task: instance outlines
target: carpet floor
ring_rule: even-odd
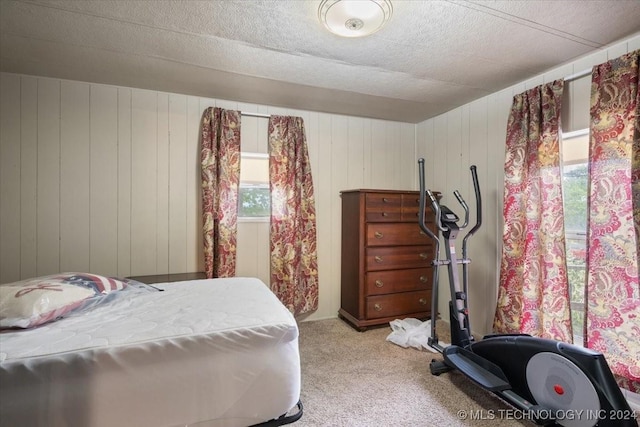
[[[294,426],[414,426],[419,427],[442,426],[534,426],[530,421],[523,420],[524,414],[503,403],[500,399],[476,385],[458,372],[451,372],[438,376],[431,376],[428,362],[441,356],[428,351],[401,347],[385,340],[391,331],[390,327],[373,328],[360,333],[338,318],[316,321],[299,322],[300,333],[299,342],[301,359],[302,383],[301,399],[304,406],[304,415]]]

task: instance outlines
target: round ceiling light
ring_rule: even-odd
[[[340,36],[347,37],[360,37],[372,34],[382,28],[391,17],[393,9],[390,0],[322,0],[318,11],[320,20],[328,30]]]

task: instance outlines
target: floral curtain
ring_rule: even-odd
[[[271,252],[271,288],[287,308],[296,315],[316,310],[318,305],[318,278],[316,240],[316,222],[314,192],[303,121],[300,117],[271,116],[268,127],[269,165],[271,200],[270,246]]]
[[[240,166],[240,132],[241,116],[239,111],[226,110],[210,107],[203,112],[201,131],[201,170],[205,271],[207,278],[218,277],[230,277],[235,275],[237,218],[237,206]]]
[[[638,262],[640,234],[640,94],[638,90],[640,49],[593,68],[591,94],[589,213],[587,243],[586,325],[585,332],[586,346],[604,354],[613,372],[621,386],[635,392],[640,392],[640,291]]]
[[[505,173],[503,246],[497,307],[494,322],[494,331],[498,333],[521,333],[568,342],[572,342],[569,290],[567,279],[560,162],[559,131],[561,103],[564,81],[560,80],[531,89],[514,97],[507,128]]]

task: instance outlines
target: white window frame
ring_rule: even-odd
[[[241,216],[239,206],[237,219],[238,223],[266,223],[270,222],[270,215],[264,216]],[[243,183],[242,178],[242,163],[241,166],[241,177],[239,185],[238,204],[240,203],[240,188],[265,188],[269,188],[269,184],[268,177],[266,182],[258,184],[254,183]],[[266,159],[268,163],[269,156],[267,153],[241,152],[241,163],[243,158],[254,159]]]
[[[562,141],[589,135],[590,129],[588,128],[578,130],[569,132],[562,132],[561,137]],[[580,240],[584,241],[584,245],[586,249],[587,230],[576,232],[568,232],[565,228],[565,240]],[[570,300],[571,311],[579,311],[584,313],[585,309],[585,303]],[[582,330],[578,331],[574,329],[574,344],[582,346],[583,332]],[[561,174],[564,178],[564,167],[574,164],[579,164],[584,163],[576,161],[565,163],[564,158],[561,161]],[[562,188],[563,196],[563,201],[565,198],[565,189],[563,184]],[[569,270],[571,266],[567,265],[567,269]],[[586,286],[586,275],[585,278],[585,282],[584,286]],[[569,294],[571,299],[571,288]],[[563,146],[560,150],[564,150]],[[588,157],[586,161],[588,164]],[[586,268],[586,262],[585,264],[585,270]]]

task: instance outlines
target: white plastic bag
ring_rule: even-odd
[[[404,319],[397,319],[390,322],[392,332],[387,336],[386,340],[405,348],[413,347],[419,350],[423,348],[435,352],[437,352],[428,345],[428,340],[430,336],[430,320],[425,321],[423,322],[414,318],[408,318]]]

